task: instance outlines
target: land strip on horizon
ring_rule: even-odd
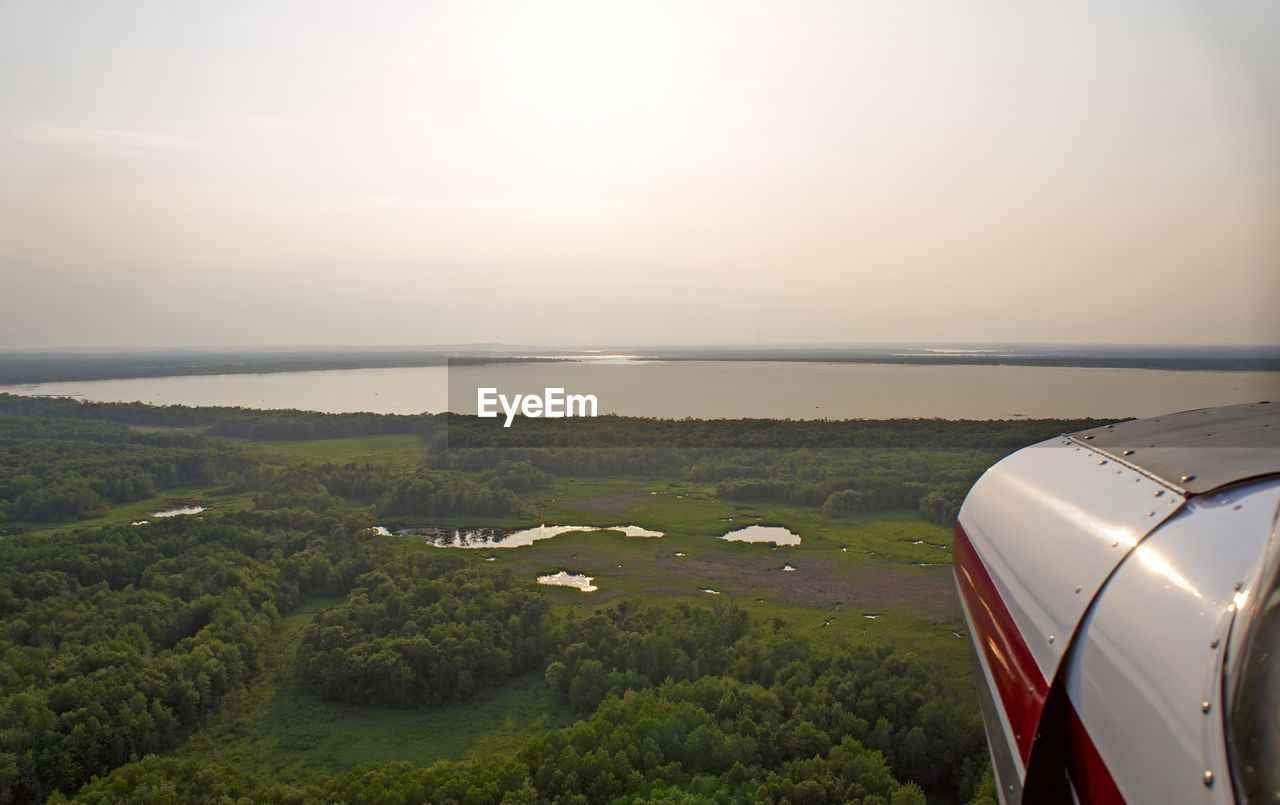
[[[576,360],[617,356],[666,361],[737,361],[856,363],[927,365],[998,365],[1148,369],[1186,371],[1280,371],[1280,346],[1126,345],[972,345],[941,347],[915,345],[738,347],[726,346],[688,347],[632,347],[600,348],[538,347],[494,344],[420,347],[324,348],[53,350],[0,350],[0,385],[187,375],[248,374],[377,368],[412,368],[464,363],[522,362]]]

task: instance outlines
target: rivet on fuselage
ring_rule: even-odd
[[[1055,639],[1054,635],[1049,635],[1048,638],[1048,642],[1049,644],[1053,644]]]
[[[1077,586],[1075,589],[1075,594],[1079,594],[1082,590],[1082,586]]]
[[[1205,770],[1203,777],[1204,785],[1207,787],[1212,787],[1214,779],[1213,771]]]
[[[1158,490],[1154,493],[1154,497],[1160,497],[1164,495],[1164,490]]]
[[[1208,701],[1202,701],[1201,706],[1202,713],[1206,714],[1210,712],[1211,707],[1211,703]]]
[[[1218,645],[1219,644],[1219,640],[1215,638],[1211,641],[1210,646],[1211,649],[1215,649]]]
[[[1108,463],[1107,460],[1104,459],[1099,461],[1099,465],[1104,465]]]
[[[1196,476],[1194,475],[1183,475],[1180,479],[1180,483],[1187,483],[1194,480]]]
[[[1122,453],[1123,456],[1128,456],[1133,455],[1135,451],[1130,449],[1131,450],[1124,450]]]

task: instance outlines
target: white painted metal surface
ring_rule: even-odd
[[[968,493],[959,520],[988,570],[1045,680],[1052,680],[1079,622],[1106,578],[1140,539],[1179,509],[1186,499],[1166,485],[1088,448],[1056,438],[1013,454],[989,469]]]
[[[1235,610],[1258,594],[1261,570],[1280,499],[1280,480],[1270,480],[1193,498],[1177,514],[1138,545],[1108,581],[1082,624],[1066,670],[1066,692],[1128,802],[1213,803],[1234,802],[1224,740],[1222,662]]]

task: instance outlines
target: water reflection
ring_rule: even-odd
[[[618,531],[628,537],[641,538],[655,538],[664,536],[664,532],[647,529],[634,525],[600,527],[584,525],[542,525],[523,529],[488,527],[462,528],[435,526],[428,526],[399,529],[396,535],[425,537],[430,543],[440,547],[483,548],[503,548],[530,545],[535,541],[553,538],[562,534],[571,532]]]
[[[197,514],[206,510],[201,506],[188,506],[150,513],[150,516],[158,518],[166,518],[171,517]]]
[[[538,576],[537,583],[542,585],[574,587],[583,592],[592,592],[598,590],[598,587],[592,584],[593,578],[582,574],[570,574],[564,571],[560,571],[554,574]]]
[[[753,525],[723,534],[721,539],[732,541],[755,543],[774,543],[781,546],[799,545],[801,541],[800,536],[783,527]]]
[[[628,525],[626,526],[613,526],[603,530],[622,531],[627,537],[656,538],[664,536],[664,532],[645,529],[635,525]]]

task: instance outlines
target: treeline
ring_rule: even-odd
[[[739,501],[771,501],[818,507],[829,517],[846,517],[893,509],[915,509],[927,520],[941,524],[952,523],[968,490],[981,474],[1004,454],[995,450],[828,450],[818,451],[796,450],[792,451],[758,451],[753,455],[742,451],[724,456],[705,456],[689,467],[685,474],[688,479],[716,483],[716,497]]]
[[[424,350],[314,352],[299,351],[206,352],[165,350],[159,351],[100,353],[36,352],[0,354],[0,385],[78,380],[248,373],[272,373],[344,369],[393,368],[446,365],[449,361],[449,352]]]
[[[263,436],[264,428],[277,437],[428,431],[440,425],[441,417],[395,417],[145,406],[138,404],[88,404],[75,401],[4,396],[0,405],[68,415],[64,417],[0,415],[0,518],[12,521],[72,520],[100,514],[107,505],[149,498],[166,489],[199,483],[227,493],[253,492],[263,508],[307,508],[318,512],[340,504],[370,506],[382,518],[418,518],[465,515],[490,517],[522,513],[520,494],[548,486],[556,476],[673,478],[714,484],[717,496],[727,500],[780,502],[817,508],[835,518],[893,509],[912,509],[940,525],[953,521],[970,484],[1007,450],[989,443],[1020,445],[1050,433],[1094,424],[1091,420],[972,422],[909,420],[832,422],[637,420],[605,417],[585,423],[584,441],[620,428],[678,427],[695,436],[720,433],[719,428],[746,429],[739,442],[767,441],[776,428],[838,429],[852,441],[904,443],[908,448],[779,448],[657,447],[503,447],[426,449],[424,466],[406,470],[368,464],[294,466],[281,470],[252,463],[234,444],[199,434],[176,432],[143,433],[112,421],[86,421],[70,415],[133,419],[218,413],[206,432]],[[962,443],[963,447],[925,446]]]
[[[755,624],[737,607],[698,608],[679,603],[673,611],[650,606],[632,606],[623,600],[614,609],[564,623],[556,641],[562,648],[546,669],[546,679],[557,699],[576,711],[588,714],[608,698],[681,682],[695,682],[694,691],[710,677],[724,679],[715,698],[694,698],[723,720],[701,750],[722,757],[722,774],[736,761],[761,770],[804,757],[822,756],[849,737],[882,754],[898,779],[918,781],[928,792],[973,791],[985,769],[981,728],[977,715],[961,708],[944,684],[916,660],[862,647],[819,648],[776,622]]]
[[[803,447],[1000,449],[1008,451],[1064,433],[1100,426],[1114,420],[1089,419],[1026,419],[992,420],[895,419],[886,420],[660,419],[609,415],[563,419],[522,419],[507,429],[502,420],[455,414],[400,415],[363,413],[336,414],[291,410],[265,410],[225,407],[153,406],[140,403],[102,403],[63,398],[27,397],[0,393],[0,414],[107,420],[138,425],[208,427],[211,435],[261,439],[320,439],[385,434],[413,434],[431,439],[433,449],[547,447],[565,448],[646,447],[794,448]]]
[[[477,760],[464,763],[442,762],[422,769],[404,761],[358,767],[318,783],[288,785],[258,778],[234,766],[218,766],[193,759],[149,757],[124,767],[78,791],[74,801],[96,805],[165,802],[341,803],[507,805],[618,803],[624,805],[816,805],[854,803],[869,805],[925,805],[927,797],[918,785],[895,780],[881,755],[848,738],[822,756],[783,762],[754,779],[745,764],[730,765],[723,775],[714,756],[707,764],[683,749],[690,738],[700,748],[715,718],[703,708],[667,697],[665,688],[610,702],[601,712],[567,730],[555,733],[511,758]],[[633,763],[625,742],[643,736],[646,752]],[[975,805],[995,805],[993,796],[975,799]],[[628,718],[636,718],[642,730],[626,728]],[[55,805],[70,801],[57,794],[49,801]]]
[[[235,444],[198,433],[171,431],[144,432],[117,422],[0,414],[0,523],[69,521],[101,515],[109,505],[148,499],[173,488],[201,485],[216,494],[254,493],[257,507],[271,509],[296,508],[319,512],[347,505],[372,506],[380,517],[412,517],[466,515],[492,516],[519,513],[523,509],[516,494],[547,486],[553,477],[525,462],[500,459],[473,478],[460,472],[425,468],[396,469],[370,464],[270,466],[253,459]]]
[[[69,419],[103,420],[135,425],[207,428],[208,435],[266,440],[300,440],[357,437],[370,435],[405,434],[431,437],[445,428],[443,415],[412,415],[357,413],[336,414],[288,409],[274,410],[208,406],[200,407],[177,405],[158,406],[135,402],[89,402],[71,398],[35,397],[0,393],[0,413],[28,417],[49,417]]]
[[[560,695],[563,681],[584,691],[584,719],[570,727],[532,738],[515,754],[470,762],[439,762],[425,769],[401,762],[359,767],[333,777],[292,784],[259,779],[235,769],[194,760],[150,758],[126,766],[80,790],[76,800],[93,803],[145,801],[158,793],[175,798],[220,797],[266,802],[467,803],[501,805],[531,803],[841,803],[924,804],[927,796],[939,801],[992,801],[983,786],[987,760],[977,715],[960,710],[935,675],[911,657],[860,648],[822,649],[774,624],[754,623],[734,607],[711,609],[681,606],[674,610],[621,606],[550,629],[559,646],[545,676]]]
[[[286,410],[270,411],[247,409],[222,409],[226,411],[213,421],[207,432],[211,435],[262,440],[309,440],[397,434],[431,437],[445,427],[439,415],[412,415],[357,413],[335,414],[307,411]]]
[[[100,513],[107,505],[151,498],[162,490],[199,483],[212,484],[249,465],[250,460],[238,450],[201,435],[177,432],[143,433],[116,423],[0,415],[0,520],[50,521],[79,519]]]
[[[659,419],[605,415],[597,417],[520,419],[510,427],[504,427],[504,420],[447,413],[448,429],[437,436],[437,447],[459,448],[580,447],[646,447],[795,448],[799,447],[1001,449],[1005,452],[1064,433],[1104,425],[1115,420],[1087,419],[944,420],[940,419],[834,420],[750,419]]]
[[[426,454],[425,462],[429,467],[480,473],[496,469],[505,462],[521,462],[549,475],[572,477],[628,476],[649,478],[680,477],[692,462],[706,451],[689,448],[629,448],[623,447],[607,449],[543,447],[527,448],[463,448],[433,449]]]
[[[297,677],[308,690],[322,697],[352,703],[407,707],[457,703],[492,688],[515,674],[542,668],[547,648],[547,601],[525,581],[517,584],[508,572],[498,574],[463,568],[460,561],[418,555],[410,558],[411,572],[390,574],[380,569],[361,576],[346,602],[321,614],[303,633],[297,656]]]
[[[320,512],[347,506],[371,507],[379,517],[419,517],[463,515],[489,516],[520,513],[524,508],[515,493],[547,485],[551,477],[523,462],[506,462],[473,478],[456,471],[444,471],[425,468],[395,469],[375,464],[350,462],[345,464],[300,465],[282,468],[255,464],[242,473],[229,473],[215,492],[231,494],[253,492],[256,507],[269,509],[296,508]]]
[[[819,508],[830,517],[846,517],[894,509],[914,509],[931,522],[950,525],[974,480],[1007,452],[1003,449],[856,449],[844,448],[824,449],[624,448],[604,449],[543,447],[539,448],[460,448],[428,453],[424,461],[432,467],[467,471],[482,479],[490,478],[503,467],[525,466],[540,478],[556,476],[583,477],[627,476],[654,479],[680,478],[692,482],[715,484],[715,495],[723,499],[744,502],[777,502]],[[535,488],[507,484],[514,492]]]
[[[94,776],[146,755],[170,749],[214,711],[226,694],[241,692],[262,670],[273,645],[280,612],[289,610],[308,591],[341,586],[343,578],[369,569],[363,543],[338,539],[320,545],[311,530],[252,527],[249,517],[216,522],[178,519],[145,527],[84,530],[70,535],[15,536],[0,540],[0,778],[0,803],[40,802],[56,791],[71,792]],[[313,528],[318,523],[312,518],[301,523]]]

